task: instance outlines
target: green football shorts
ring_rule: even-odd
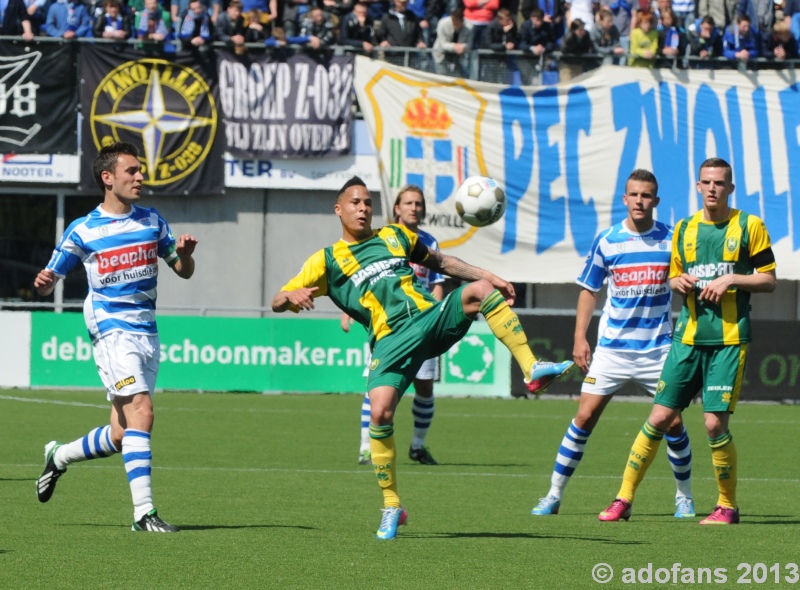
[[[703,406],[705,412],[733,412],[740,393],[745,369],[748,344],[710,346],[688,345],[675,341],[672,345],[664,365],[658,385],[654,403],[675,409],[682,409],[688,406],[698,393],[702,392]]]
[[[397,330],[380,339],[373,348],[368,379],[368,391],[380,386],[393,386],[403,395],[412,382],[423,362],[428,359],[437,357],[445,352],[466,335],[473,320],[465,315],[461,299],[461,292],[466,285],[463,285],[448,295],[440,302],[407,321]]]

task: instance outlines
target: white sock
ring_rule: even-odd
[[[415,395],[412,405],[412,413],[414,417],[414,427],[411,445],[412,449],[419,449],[424,447],[425,439],[433,419],[435,406],[434,397],[424,398]]]
[[[591,432],[583,430],[577,427],[573,419],[563,439],[557,455],[551,479],[551,488],[548,495],[561,499],[563,491],[581,460],[583,456],[584,450]]]
[[[151,481],[151,469],[152,457],[150,445],[150,433],[132,429],[126,429],[122,442],[122,455],[130,486],[134,508],[134,520],[138,521],[146,514],[154,509]]]
[[[691,483],[692,453],[688,434],[684,428],[683,433],[677,437],[664,436],[664,438],[667,442],[667,450],[668,456],[673,472],[677,486],[676,499],[681,497],[692,498]]]
[[[363,400],[361,410],[361,429],[360,452],[369,451],[370,449],[369,424],[370,426],[371,408],[369,394],[367,391]]]
[[[107,457],[120,451],[114,447],[110,437],[111,428],[109,424],[102,427],[97,427],[84,436],[72,442],[63,445],[57,449],[54,455],[54,461],[57,468],[64,469],[70,464],[93,459]]]

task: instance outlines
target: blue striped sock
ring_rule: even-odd
[[[560,499],[563,491],[581,460],[591,431],[585,431],[576,426],[573,419],[561,443],[556,459],[551,479],[551,488],[548,494]]]
[[[677,490],[676,497],[685,496],[683,497],[692,498],[691,485],[692,452],[687,431],[684,429],[683,433],[677,437],[664,436],[668,447],[667,451],[669,459],[677,485]]]
[[[435,404],[434,397],[424,398],[415,395],[412,406],[412,413],[414,417],[414,425],[413,436],[411,444],[412,448],[418,449],[424,446],[426,436],[434,415]]]
[[[97,427],[84,436],[70,443],[63,445],[57,449],[54,459],[57,467],[61,469],[65,468],[70,464],[93,459],[107,457],[119,452],[112,443],[110,435],[111,431],[111,426],[107,425],[102,427]]]
[[[152,457],[150,445],[150,433],[132,429],[126,429],[122,442],[122,456],[131,491],[134,508],[134,520],[138,521],[146,514],[154,509],[151,482],[151,469]]]
[[[368,391],[364,397],[361,409],[361,429],[360,452],[366,451],[370,450],[370,444],[369,429],[371,417],[371,408],[369,395]]]

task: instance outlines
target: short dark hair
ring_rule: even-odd
[[[422,198],[422,219],[424,219],[426,215],[426,207],[424,194],[422,188],[417,185],[409,184],[402,187],[399,191],[395,200],[392,210],[393,219],[396,224],[399,220],[399,216],[393,211],[400,203],[402,195],[406,192],[417,192]]]
[[[139,155],[138,150],[135,145],[125,142],[118,142],[113,144],[103,147],[95,158],[92,165],[92,169],[95,181],[98,187],[105,192],[105,185],[102,179],[102,171],[114,173],[120,155],[126,154],[138,159]]]
[[[654,189],[654,196],[658,196],[658,183],[656,177],[651,171],[643,169],[635,169],[630,174],[626,182],[626,193],[627,191],[627,181],[632,181],[646,182],[652,184]]]
[[[716,28],[716,24],[713,18],[709,15],[703,17],[700,24],[708,24],[712,26],[712,28]]]
[[[346,181],[337,194],[337,200],[343,195],[346,190],[354,186],[362,186],[367,189],[365,182],[358,176],[354,176],[347,181]]]
[[[726,169],[726,178],[728,182],[732,182],[732,170],[731,166],[728,162],[721,158],[715,157],[706,159],[700,166],[698,170],[702,170],[704,168],[721,168]],[[698,174],[699,177],[699,171]]]
[[[544,11],[540,8],[537,7],[532,10],[530,14],[530,18],[544,19]]]
[[[751,23],[751,18],[746,13],[742,13],[738,15],[737,20],[737,24],[745,21],[749,23]]]

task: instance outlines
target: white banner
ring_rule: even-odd
[[[562,283],[574,281],[596,234],[627,215],[622,200],[626,178],[635,167],[653,170],[659,181],[658,219],[671,224],[697,211],[701,204],[695,189],[697,168],[708,157],[721,157],[732,164],[736,189],[730,205],[760,216],[768,227],[777,259],[779,279],[800,279],[800,183],[800,89],[791,72],[679,71],[604,66],[572,84],[555,87],[509,87],[438,76],[358,57],[356,75],[358,99],[378,150],[384,205],[392,205],[398,189],[408,183],[422,186],[429,212],[425,227],[448,252],[515,282]],[[454,211],[453,192],[465,177],[477,174],[491,176],[504,186],[509,204],[504,218],[491,227],[477,229],[464,225]]]
[[[266,159],[256,160],[236,158],[226,152],[225,157],[225,186],[247,188],[322,190],[338,191],[345,182],[355,175],[363,179],[369,190],[380,191],[381,187],[376,155],[354,155],[320,158]]]
[[[77,184],[79,182],[80,158],[76,155],[45,155],[23,154],[17,155],[10,154],[1,156],[3,161],[0,165],[0,182],[5,182]]]

